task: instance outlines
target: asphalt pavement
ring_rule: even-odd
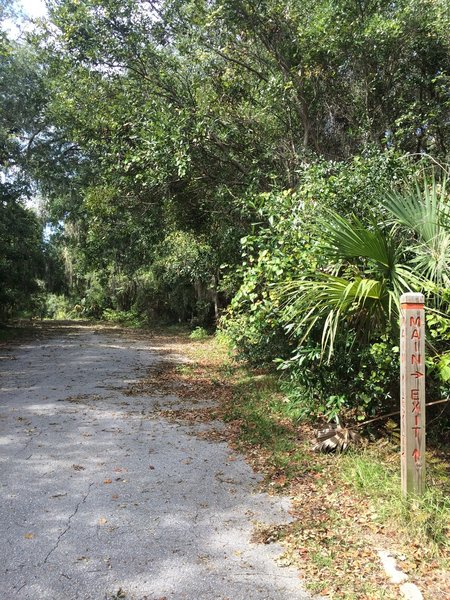
[[[161,407],[185,407],[186,401],[166,394],[130,395],[125,391],[151,368],[168,359],[150,343],[118,333],[103,333],[84,326],[72,326],[58,334],[0,349],[0,489],[1,591],[4,599],[33,600],[184,600],[307,600],[297,570],[278,561],[282,549],[276,544],[263,545],[250,542],[255,523],[282,523],[289,520],[289,499],[257,492],[258,478],[240,455],[236,455],[224,442],[210,441],[193,435],[200,426],[174,423],[161,417]]]

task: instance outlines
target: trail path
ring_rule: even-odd
[[[149,368],[167,359],[148,341],[75,324],[44,338],[0,350],[0,439],[1,473],[0,535],[1,551],[0,577],[2,598],[25,600],[110,600],[122,598],[129,600],[300,600],[309,597],[301,590],[298,574],[292,567],[280,567],[275,560],[282,550],[275,545],[257,545],[250,542],[253,522],[277,523],[289,520],[287,499],[269,497],[256,491],[257,478],[242,458],[235,455],[224,442],[210,442],[192,435],[199,426],[170,423],[159,415],[161,406],[186,406],[181,399],[156,393],[151,396],[132,396],[125,394],[127,386],[146,374]]]

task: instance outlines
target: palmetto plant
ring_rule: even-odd
[[[431,281],[439,288],[450,287],[450,213],[448,203],[446,178],[439,185],[433,176],[430,181],[425,180],[422,188],[417,184],[407,193],[393,192],[389,193],[383,205],[392,216],[394,221],[410,231],[414,236],[414,242],[409,246],[414,255],[410,263],[423,277]]]
[[[329,211],[318,218],[319,246],[323,265],[314,278],[300,278],[279,287],[285,303],[284,314],[288,329],[298,336],[301,344],[317,328],[322,329],[322,351],[329,358],[333,352],[334,340],[339,329],[349,328],[368,339],[375,333],[384,333],[389,327],[395,329],[398,321],[399,296],[406,291],[424,291],[436,302],[444,288],[449,286],[450,236],[448,226],[449,220],[445,192],[445,182],[439,187],[434,179],[430,183],[426,181],[422,191],[418,186],[411,192],[404,193],[392,192],[382,201],[382,209],[390,215],[389,221],[364,223],[355,216],[345,217]]]

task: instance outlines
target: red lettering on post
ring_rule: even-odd
[[[419,390],[417,389],[413,389],[411,390],[410,391],[410,396],[412,400],[419,400]]]
[[[420,400],[418,399],[413,401],[412,413],[416,415],[420,415]]]
[[[424,344],[425,333],[424,328],[425,324],[423,294],[409,292],[402,295],[400,299],[400,333],[400,409],[401,467],[402,491],[404,496],[414,493],[423,493],[425,475],[425,438],[426,418],[424,404],[425,357]]]
[[[411,377],[415,377],[417,379],[424,376],[424,374],[418,371],[417,371],[413,373],[411,373]]]
[[[417,464],[419,461],[420,463],[420,453],[418,449],[416,448],[415,448],[412,454],[413,458],[414,458],[414,462]]]

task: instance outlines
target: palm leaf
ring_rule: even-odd
[[[428,261],[428,268],[417,268],[421,260],[427,260],[399,242],[398,226],[392,225],[385,230],[375,224],[365,227],[357,217],[345,218],[330,211],[320,221],[321,250],[326,267],[313,280],[299,279],[279,286],[278,291],[282,298],[284,309],[283,316],[289,330],[299,336],[301,345],[316,327],[322,327],[322,354],[332,355],[337,332],[344,325],[369,338],[374,333],[385,328],[387,322],[394,326],[398,323],[400,295],[406,291],[426,291],[436,293],[437,269],[447,272],[445,264],[445,254],[441,262]],[[432,220],[439,211],[435,199],[437,190],[432,190],[426,198],[427,209],[429,217],[425,227],[425,208],[420,212],[422,222],[423,240],[428,239],[427,248],[431,249]],[[401,224],[417,223],[417,218],[412,218],[415,199],[406,198]],[[395,210],[400,214],[400,201],[397,197]],[[415,256],[408,262],[403,259],[409,253]],[[439,239],[439,250],[443,249],[443,241]]]
[[[285,299],[285,320],[291,323],[291,331],[300,336],[302,344],[316,324],[322,324],[322,352],[328,351],[328,358],[332,354],[334,342],[339,325],[343,322],[364,312],[365,320],[369,320],[373,326],[377,326],[384,317],[383,300],[388,300],[388,294],[381,281],[358,277],[352,280],[327,274],[320,274],[318,279],[291,281],[280,290]],[[367,323],[362,323],[362,328],[367,330]]]
[[[419,276],[434,283],[438,289],[450,286],[450,219],[449,208],[446,196],[446,179],[439,186],[434,176],[429,181],[425,178],[422,189],[417,183],[413,189],[403,193],[398,191],[391,191],[382,203],[385,209],[391,214],[395,221],[411,230],[415,235],[416,241],[410,244],[410,250],[414,255],[410,263]]]
[[[326,213],[325,218],[320,221],[320,227],[325,236],[325,240],[322,245],[323,251],[331,258],[345,260],[358,257],[370,259],[379,265],[389,269],[393,267],[396,263],[399,249],[390,232],[386,233],[375,224],[368,230],[356,216],[347,219],[331,211]]]

